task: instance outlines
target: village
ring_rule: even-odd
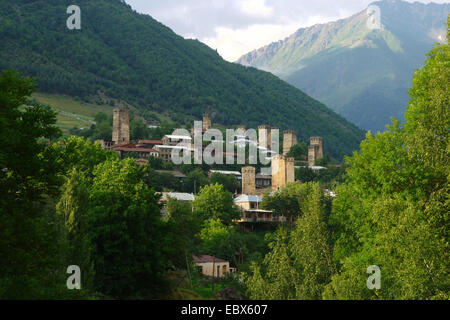
[[[263,225],[282,223],[286,222],[286,217],[274,215],[272,211],[260,208],[265,193],[273,194],[290,183],[296,182],[294,170],[301,167],[295,165],[295,158],[287,156],[292,147],[298,142],[295,130],[284,130],[283,135],[282,153],[280,154],[273,150],[271,133],[275,128],[269,125],[259,125],[258,130],[258,139],[256,143],[248,139],[246,135],[238,135],[230,142],[234,145],[248,145],[253,143],[271,161],[271,167],[262,169],[258,174],[254,166],[242,166],[241,172],[224,170],[209,170],[208,175],[219,174],[228,176],[234,175],[241,185],[234,195],[234,203],[240,212],[242,217],[234,221],[240,228],[254,230]],[[130,110],[125,107],[116,107],[113,114],[113,132],[111,141],[100,140],[96,142],[101,144],[103,149],[115,151],[122,159],[131,154],[136,155],[135,160],[139,165],[147,165],[149,156],[160,159],[166,162],[172,161],[172,150],[187,152],[192,157],[194,153],[193,138],[195,129],[191,129],[191,135],[183,135],[177,134],[165,135],[159,140],[130,140]],[[193,259],[200,273],[207,277],[220,278],[228,274],[237,272],[237,267],[231,267],[230,262],[220,258],[205,254],[200,256],[194,256]],[[309,142],[307,163],[306,167],[314,171],[327,170],[326,167],[316,166],[316,161],[324,158],[322,137],[311,137]],[[162,216],[166,215],[164,204],[171,198],[179,201],[192,203],[196,197],[193,193],[175,192],[161,192]],[[202,136],[212,129],[212,118],[208,115],[204,115],[202,121]],[[174,170],[169,172],[181,182],[187,177],[181,172]],[[238,126],[239,132],[245,132],[245,126]],[[231,155],[236,161],[238,156],[235,151]],[[223,158],[230,156],[229,152],[223,152]]]

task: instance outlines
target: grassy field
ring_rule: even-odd
[[[94,118],[97,113],[103,112],[109,115],[113,113],[113,107],[106,105],[99,105],[91,103],[82,102],[68,96],[52,94],[34,93],[31,97],[42,103],[50,106],[58,113],[57,118],[57,125],[62,130],[65,135],[68,134],[70,129],[74,127],[81,128],[89,128],[94,122]]]

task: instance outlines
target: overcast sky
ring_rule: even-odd
[[[247,52],[288,36],[300,28],[348,17],[367,8],[374,0],[126,0],[136,11],[148,14],[169,27],[182,37],[198,39],[219,52],[223,58],[229,61],[234,61]],[[432,1],[420,0],[419,2],[427,3],[431,2],[440,3],[448,3],[448,0],[436,0]]]

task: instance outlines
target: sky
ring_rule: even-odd
[[[147,14],[169,27],[178,34],[186,38],[198,39],[217,51],[225,60],[235,61],[243,55],[253,50],[276,41],[284,39],[300,28],[307,27],[320,23],[324,23],[348,17],[365,9],[375,0],[126,0],[136,11]],[[421,0],[417,2],[427,3],[431,2],[448,4],[449,0],[437,0],[431,1]]]

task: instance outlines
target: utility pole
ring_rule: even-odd
[[[215,257],[213,257],[213,270],[212,285],[212,292],[214,295],[214,290],[215,290],[214,286],[215,278]]]

